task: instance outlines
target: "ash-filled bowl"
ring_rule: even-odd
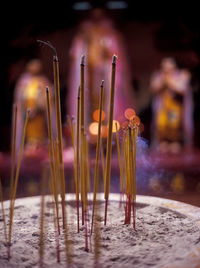
[[[108,212],[107,224],[105,227],[103,222],[104,210],[104,205],[103,194],[99,194],[97,199],[101,200],[97,206],[99,212],[100,246],[99,267],[125,267],[144,268],[148,267],[179,268],[197,268],[200,262],[200,208],[196,207],[180,202],[160,198],[144,196],[137,196],[136,225],[136,230],[134,230],[132,225],[124,225],[124,207],[119,203],[120,197],[118,194],[110,194],[110,198]],[[40,197],[16,199],[11,252],[12,257],[8,263],[7,256],[7,250],[4,241],[2,214],[0,214],[0,267],[38,267],[39,259],[40,213]],[[66,194],[66,205],[69,235],[69,239],[71,247],[72,267],[94,267],[94,235],[91,239],[92,252],[85,252],[85,234],[84,227],[80,224],[80,233],[77,235],[75,195],[71,194]],[[57,264],[56,257],[56,249],[54,224],[51,197],[46,196],[45,217],[44,262],[44,267],[66,267],[65,249],[64,242],[64,236],[61,232],[60,239],[60,246],[61,262]],[[9,201],[4,202],[6,218],[8,222],[9,208]],[[89,201],[89,214],[91,223],[91,204]],[[92,200],[92,193],[88,198]],[[59,222],[62,224],[61,217]],[[60,217],[61,215],[61,206],[60,208]]]

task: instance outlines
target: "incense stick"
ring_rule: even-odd
[[[19,150],[19,152],[17,164],[16,170],[15,179],[12,192],[12,197],[10,201],[10,213],[9,230],[9,235],[8,239],[9,243],[9,249],[11,245],[12,227],[13,221],[14,207],[16,195],[17,188],[19,175],[20,168],[22,157],[23,149],[25,140],[26,130],[29,118],[30,111],[28,110],[27,109],[25,120],[23,131],[23,134]],[[10,259],[10,248],[8,254],[8,259]]]
[[[117,123],[115,124],[116,126],[116,136],[117,148],[118,154],[119,166],[120,174],[120,178],[121,192],[123,198],[124,191],[123,176],[122,166],[121,159],[120,147],[119,142],[119,135],[118,131],[119,132]]]
[[[50,97],[50,93],[48,88],[46,88],[47,107],[47,117],[48,127],[49,145],[49,153],[51,172],[51,178],[53,182],[52,185],[52,194],[54,195],[54,199],[56,207],[56,214],[57,222],[58,232],[60,235],[60,230],[59,215],[58,196],[58,194],[56,182],[56,178],[55,163],[56,163],[54,157],[54,149],[53,138],[52,129],[51,112]]]
[[[110,187],[110,179],[111,163],[112,143],[112,132],[113,122],[114,102],[115,84],[116,64],[116,60],[117,58],[115,54],[113,57],[112,63],[111,82],[110,94],[109,111],[108,133],[107,144],[106,163],[105,180],[105,184],[104,197],[106,202],[105,204],[105,208],[104,225],[106,225],[107,217],[107,211],[109,195]]]
[[[59,71],[59,64],[57,54],[53,59],[54,63],[56,66],[56,84],[55,93],[56,91],[55,98],[56,96],[55,100],[57,104],[56,106],[57,108],[56,116],[57,120],[56,119],[57,125],[57,137],[58,141],[59,157],[60,178],[61,180],[61,196],[63,220],[63,227],[64,229],[66,225],[65,222],[65,180],[64,170],[63,155],[62,134],[61,115],[60,93]]]
[[[91,229],[91,233],[92,235],[93,225],[95,211],[96,199],[97,188],[98,186],[99,168],[99,163],[100,151],[101,137],[101,133],[102,113],[103,101],[103,97],[104,81],[102,81],[100,89],[99,107],[99,112],[98,129],[98,136],[97,140],[96,155],[95,169],[94,176],[94,180],[93,197],[93,201],[92,218]]]
[[[103,141],[101,138],[101,159],[102,167],[103,179],[104,185],[105,183],[105,163],[104,150],[103,145]]]
[[[45,42],[46,41],[36,40],[40,43],[49,47],[53,50],[53,66],[54,80],[55,100],[56,119],[57,135],[58,144],[59,158],[59,171],[60,177],[59,175],[61,186],[61,193],[62,211],[63,229],[65,225],[65,176],[64,172],[63,153],[62,134],[61,115],[60,95],[60,89],[59,70],[59,63],[56,49],[55,48],[49,41]]]
[[[81,190],[82,210],[82,225],[84,225],[84,213],[86,204],[85,201],[85,181],[84,183],[85,177],[85,154],[86,156],[85,147],[85,103],[85,69],[84,71],[85,66],[84,64],[85,56],[82,56],[81,58],[80,71],[80,112],[81,110],[80,119],[80,127],[81,135],[80,154],[80,166],[81,186]]]
[[[76,194],[77,212],[77,231],[79,234],[79,149],[80,143],[79,145],[80,133],[80,86],[78,90],[77,103],[77,117],[76,134],[76,177]]]
[[[16,149],[16,134],[17,118],[17,105],[14,104],[13,107],[13,120],[12,135],[11,152],[11,175],[10,192],[10,200],[12,197],[13,192],[12,194],[12,192],[14,181],[15,163],[15,159],[16,155],[15,157]]]
[[[57,262],[60,262],[60,251],[59,236],[57,222],[57,216],[55,210],[55,201],[53,193],[54,192],[53,187],[54,187],[53,184],[54,183],[52,177],[52,173],[50,173],[50,178],[49,183],[50,191],[52,194],[52,200],[53,216],[54,226],[55,234],[56,250]]]

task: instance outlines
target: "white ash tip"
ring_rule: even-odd
[[[84,65],[85,59],[85,55],[82,55],[81,58],[81,64]]]
[[[115,64],[116,64],[117,56],[115,55],[113,55],[113,58],[112,63]]]

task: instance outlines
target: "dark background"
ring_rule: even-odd
[[[130,64],[132,71],[132,80],[138,105],[138,111],[145,126],[144,137],[150,140],[151,101],[151,97],[148,90],[148,84],[151,73],[158,67],[161,59],[165,56],[174,56],[180,67],[189,69],[192,73],[192,86],[194,102],[195,144],[196,148],[200,146],[199,131],[200,127],[198,118],[200,105],[199,89],[200,57],[200,37],[198,8],[191,1],[186,4],[182,2],[159,2],[161,3],[142,1],[138,2],[132,1],[126,1],[127,5],[127,9],[117,10],[109,10],[105,7],[108,1],[90,1],[92,8],[99,7],[103,8],[108,15],[115,23],[117,29],[122,33],[129,58]],[[68,64],[68,52],[73,38],[82,20],[87,19],[90,11],[78,11],[73,9],[74,1],[56,1],[52,2],[34,1],[28,1],[23,4],[7,2],[1,9],[1,49],[0,72],[0,151],[8,151],[10,146],[10,136],[11,114],[14,88],[18,78],[23,71],[25,64],[28,60],[36,57],[42,59],[45,74],[52,80],[51,53],[48,49],[41,48],[36,41],[38,38],[51,41],[56,46],[60,62],[62,109],[64,114],[66,111],[65,100],[68,90],[67,86]]]

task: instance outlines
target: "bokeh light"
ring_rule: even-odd
[[[93,119],[98,122],[99,120],[99,109],[98,109],[94,111],[93,114]],[[102,110],[101,121],[104,121],[106,116],[105,112]]]
[[[98,123],[96,122],[92,122],[89,126],[89,130],[90,134],[94,135],[98,135]]]
[[[132,120],[134,117],[136,113],[135,113],[134,109],[130,108],[127,108],[124,113],[125,118],[129,119],[127,120]]]

